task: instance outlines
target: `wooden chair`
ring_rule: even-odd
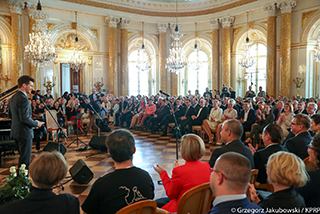
[[[178,205],[178,209],[177,214],[187,214],[185,213],[194,214],[203,214],[207,213],[210,209],[211,203],[214,199],[214,197],[212,191],[211,191],[209,183],[204,183],[193,188],[184,193],[180,199]]]
[[[175,123],[169,123],[167,129],[167,133],[169,133],[169,129],[172,128],[176,127],[175,126]]]
[[[251,184],[255,184],[258,174],[259,170],[257,169],[252,169],[251,172],[251,176],[249,182]],[[249,200],[251,201],[251,196],[249,190],[249,188],[247,188],[247,190],[246,194]]]
[[[305,163],[306,169],[308,171],[316,170],[316,166],[312,163],[309,161],[309,156],[307,157],[302,161]]]
[[[116,214],[156,214],[157,207],[157,203],[155,201],[149,200],[143,200],[127,206],[118,211]]]
[[[257,183],[260,184],[256,186],[256,188],[261,189],[263,189],[269,192],[273,193],[274,191],[273,185],[267,180],[267,183],[265,184],[261,184]]]
[[[202,126],[192,126],[192,131],[195,132],[203,139],[203,131]]]
[[[52,117],[51,116],[49,112],[47,110],[45,114],[46,116],[46,120],[47,136],[47,143],[49,140],[49,133],[51,133],[53,139],[55,142],[54,136],[56,133],[58,128],[59,128]],[[57,122],[58,120],[56,110],[50,110],[50,111],[54,117]],[[63,129],[64,133],[66,130],[67,129]]]

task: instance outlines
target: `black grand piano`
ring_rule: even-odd
[[[15,155],[14,150],[17,150],[17,146],[14,141],[15,140],[10,139],[11,125],[11,120],[6,113],[0,113],[0,167],[1,165],[2,157],[9,155]],[[0,101],[5,101],[3,100],[8,99],[13,95],[14,95],[18,89],[17,85],[1,93],[0,94]]]

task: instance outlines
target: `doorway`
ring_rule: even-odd
[[[81,91],[80,76],[80,72],[79,72],[74,69],[70,68],[70,65],[67,63],[61,63],[60,65],[60,69],[61,83],[60,81],[61,87],[61,94],[62,94],[66,91],[68,91],[70,94],[71,89],[73,89],[75,94]]]

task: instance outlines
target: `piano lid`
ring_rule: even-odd
[[[5,100],[3,99],[8,99],[13,95],[14,95],[17,90],[18,92],[18,85],[15,86],[1,93],[0,94],[0,101]]]

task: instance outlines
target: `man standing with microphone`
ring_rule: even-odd
[[[32,140],[34,136],[32,127],[40,127],[45,123],[38,121],[32,119],[32,111],[31,106],[28,100],[27,94],[30,94],[33,89],[34,80],[31,76],[23,75],[18,80],[18,86],[19,90],[12,97],[9,104],[9,116],[12,120],[11,127],[11,136],[15,141],[18,146],[18,150],[20,155],[19,160],[19,169],[22,164],[26,164],[27,169],[31,161]]]

